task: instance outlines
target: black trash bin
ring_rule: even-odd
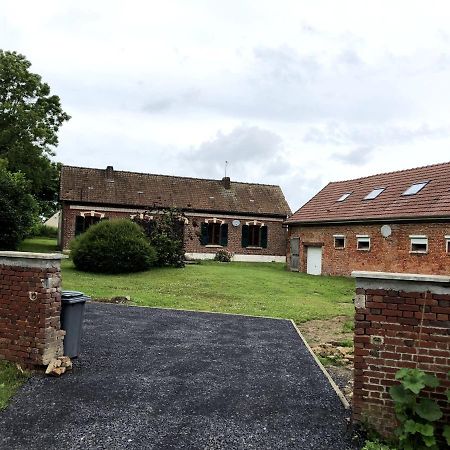
[[[75,291],[62,291],[61,296],[61,328],[66,331],[63,342],[64,348],[64,355],[72,358],[77,357],[80,351],[81,332],[85,306],[86,301],[90,299],[81,292]]]

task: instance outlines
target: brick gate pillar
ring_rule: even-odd
[[[383,435],[389,435],[396,425],[393,404],[388,391],[389,387],[397,383],[395,373],[401,368],[417,368],[436,375],[441,381],[440,387],[426,393],[439,402],[445,413],[443,421],[450,421],[450,411],[443,392],[450,386],[447,376],[450,365],[450,276],[442,276],[371,272],[353,272],[352,276],[356,278],[355,318],[355,337],[353,419],[367,423]]]
[[[0,255],[0,358],[20,363],[28,367],[47,365],[53,358],[63,355],[63,338],[65,333],[60,327],[61,293],[61,279],[60,262],[64,256],[60,254],[48,254],[2,251]]]

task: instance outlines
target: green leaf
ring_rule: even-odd
[[[417,394],[425,387],[425,381],[424,383],[425,374],[423,371],[416,369],[402,369],[396,373],[396,377],[402,379],[401,382],[405,389],[407,389]]]
[[[427,398],[422,398],[418,403],[415,408],[415,412],[422,418],[428,421],[433,422],[440,419],[443,415],[441,409],[435,401]]]
[[[428,448],[432,448],[432,447],[436,448],[436,440],[434,436],[422,436],[423,440],[425,444]]]
[[[412,393],[408,391],[401,385],[395,385],[397,386],[392,386],[389,390],[389,392],[394,402],[398,403],[401,408],[400,404],[401,405],[407,405],[411,404],[414,400],[414,397]]]
[[[438,387],[440,383],[439,382],[438,378],[434,375],[424,373],[423,378],[423,380],[426,386],[433,388],[434,388]]]
[[[445,425],[444,427],[443,436],[446,440],[447,445],[449,445],[450,447],[450,425]]]
[[[408,374],[411,369],[403,368],[396,372],[395,377],[397,380],[402,379]]]

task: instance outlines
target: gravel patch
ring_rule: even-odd
[[[82,354],[74,363],[74,369],[60,378],[35,376],[23,387],[7,409],[0,414],[0,448],[29,449],[92,449],[324,449],[343,450],[353,448],[346,420],[348,413],[289,321],[239,316],[142,308],[108,304],[88,303],[82,345]]]

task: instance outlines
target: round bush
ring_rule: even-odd
[[[215,261],[226,262],[231,262],[233,255],[232,253],[224,249],[219,249],[215,255],[214,259]]]
[[[155,264],[157,257],[156,251],[149,243],[141,227],[127,219],[119,219],[121,220],[102,221],[92,226],[84,233],[71,242],[71,256],[76,268],[83,271],[106,273],[126,273],[146,270]]]

